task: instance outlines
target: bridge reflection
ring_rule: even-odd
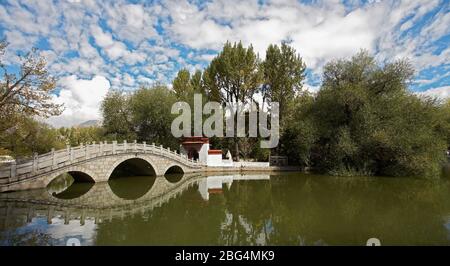
[[[233,180],[252,179],[269,179],[269,175],[219,175],[206,177],[200,174],[183,174],[177,182],[171,182],[168,177],[147,176],[143,177],[129,177],[110,180],[110,182],[77,184],[73,187],[65,190],[60,188],[53,190],[41,189],[0,194],[0,230],[24,225],[31,222],[34,217],[47,217],[47,223],[51,224],[54,217],[62,218],[67,226],[71,220],[78,220],[81,225],[85,224],[86,219],[93,220],[95,224],[104,220],[111,220],[115,218],[121,218],[138,213],[143,213],[159,207],[182,194],[186,190],[194,186],[198,186],[198,191],[204,201],[208,201],[210,193],[220,193],[224,185],[230,187]],[[78,198],[72,196],[79,194]]]

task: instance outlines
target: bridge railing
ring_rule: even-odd
[[[118,144],[116,140],[110,143],[105,142],[95,143],[71,147],[69,146],[65,149],[55,151],[53,148],[49,153],[38,155],[36,153],[30,161],[18,164],[14,161],[6,164],[0,165],[0,185],[9,183],[29,178],[35,175],[47,172],[76,163],[104,156],[127,153],[148,153],[160,155],[171,158],[184,164],[191,166],[202,166],[199,162],[188,158],[187,156],[176,152],[162,146],[157,146],[153,143],[151,144],[134,142],[130,143],[124,142]]]

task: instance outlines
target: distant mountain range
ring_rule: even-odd
[[[99,120],[89,120],[79,124],[78,127],[86,127],[97,126],[101,126],[101,121]]]

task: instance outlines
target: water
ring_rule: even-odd
[[[87,184],[73,184],[69,181],[59,181],[46,189],[0,194],[0,245],[65,245],[69,239],[76,238],[84,245],[365,245],[367,240],[374,237],[380,239],[382,245],[450,245],[450,183],[447,178],[433,181],[409,178],[354,177],[350,178],[310,175],[298,173],[274,174],[217,174],[208,176],[192,175],[160,177],[130,177],[114,179],[107,183]],[[61,184],[68,186],[64,191]]]

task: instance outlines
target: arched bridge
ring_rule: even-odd
[[[49,153],[41,155],[36,155],[30,160],[21,164],[11,163],[0,168],[0,192],[41,188],[46,187],[53,179],[62,174],[67,173],[79,173],[77,176],[81,179],[89,179],[95,182],[107,181],[116,167],[125,162],[131,160],[136,163],[142,162],[149,165],[148,166],[155,176],[163,175],[167,172],[173,169],[185,173],[197,172],[202,170],[203,165],[200,163],[187,158],[186,156],[154,144],[138,143],[135,141],[132,143],[125,142],[121,143],[114,141],[111,143],[103,142],[86,145],[81,145],[77,147],[68,147],[65,149],[57,151],[53,150]]]
[[[0,194],[0,229],[6,229],[9,223],[18,221],[17,217],[26,217],[28,223],[33,217],[40,216],[47,216],[49,223],[53,217],[60,216],[64,218],[66,224],[72,219],[79,219],[83,225],[85,218],[95,218],[95,221],[109,219],[116,217],[122,218],[137,213],[141,213],[154,208],[159,207],[182,194],[187,189],[195,185],[203,178],[201,174],[186,174],[178,182],[170,182],[164,177],[156,177],[154,182],[146,193],[135,199],[125,199],[115,194],[107,182],[95,184],[88,192],[76,198],[70,199],[60,199],[53,196],[45,189],[39,189],[25,192],[21,191],[9,193]]]

